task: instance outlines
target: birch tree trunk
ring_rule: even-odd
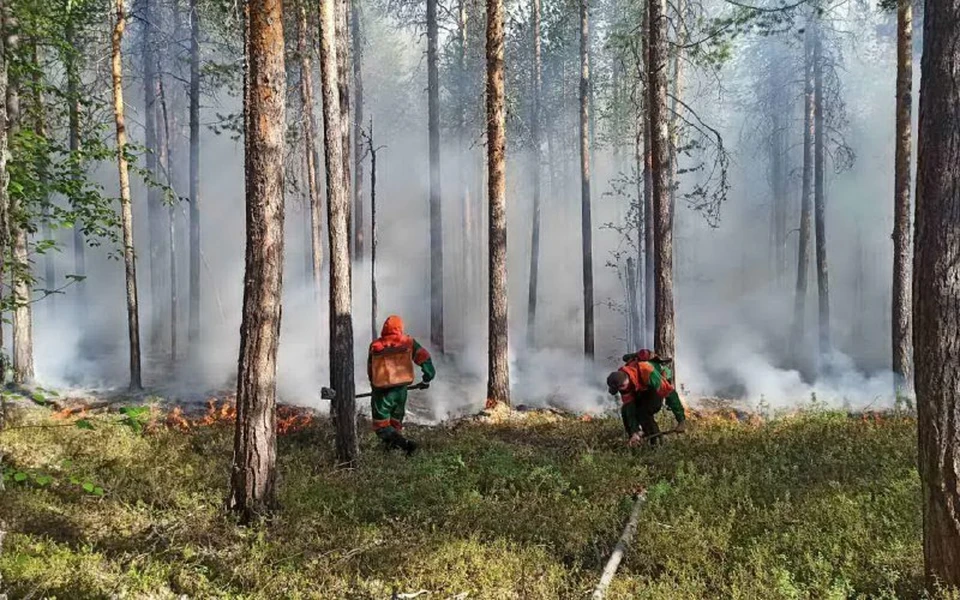
[[[138,298],[137,289],[132,204],[131,200],[128,167],[126,152],[127,139],[125,125],[122,80],[122,60],[121,49],[125,23],[124,0],[115,0],[115,21],[112,37],[112,82],[114,101],[114,114],[116,130],[119,181],[121,205],[121,223],[123,238],[129,345],[130,387],[132,391],[142,389]]]

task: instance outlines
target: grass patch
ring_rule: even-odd
[[[93,418],[94,430],[64,427],[12,430],[0,434],[0,445],[14,469],[51,476],[53,483],[9,482],[0,499],[0,518],[9,530],[0,560],[3,589],[13,597],[100,598],[113,596],[147,598],[311,598],[386,599],[395,591],[430,590],[429,598],[448,598],[469,591],[469,598],[498,599],[581,598],[593,587],[630,510],[630,491],[643,484],[649,493],[635,541],[610,591],[609,598],[920,598],[922,575],[920,489],[915,466],[915,422],[904,417],[865,421],[822,411],[755,425],[704,419],[657,451],[624,449],[620,422],[608,420],[410,430],[423,449],[413,460],[380,452],[371,433],[364,434],[360,469],[349,473],[332,470],[332,433],[325,423],[279,439],[281,512],[268,524],[241,529],[224,513],[233,429],[219,425],[186,432],[162,430],[143,435],[114,421]],[[72,481],[91,482],[106,491],[98,498]],[[28,411],[21,419],[42,419],[39,411]]]

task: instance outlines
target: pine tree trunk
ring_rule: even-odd
[[[437,0],[427,0],[427,44],[428,80],[428,115],[430,190],[430,245],[431,267],[431,343],[438,352],[443,352],[444,346],[443,279],[443,248],[440,173],[440,150],[438,44]]]
[[[119,182],[121,203],[121,222],[123,237],[129,345],[130,386],[131,390],[142,390],[139,320],[135,257],[133,218],[129,179],[128,166],[126,155],[127,149],[122,82],[122,58],[121,54],[122,38],[125,26],[124,0],[115,0],[116,20],[112,36],[112,82],[114,101],[114,114],[116,129]]]
[[[489,258],[488,289],[488,381],[486,406],[491,407],[501,403],[510,406],[510,385],[508,355],[507,260],[506,203],[505,191],[505,150],[506,144],[505,123],[504,52],[504,9],[503,0],[487,0],[486,58],[487,73],[486,92],[488,193],[489,214],[488,235]]]
[[[157,109],[156,105],[158,85],[157,62],[154,47],[154,29],[158,27],[153,5],[156,0],[140,0],[139,14],[142,18],[141,57],[143,71],[144,99],[144,143],[146,152],[145,165],[148,176],[159,182],[157,159],[159,152],[157,141]],[[150,325],[149,332],[150,350],[155,353],[160,351],[162,334],[161,292],[162,288],[163,248],[163,200],[161,190],[155,185],[148,185],[147,191],[150,274]]]
[[[458,18],[456,66],[457,104],[457,139],[458,149],[457,172],[457,190],[460,195],[461,215],[460,274],[463,282],[460,288],[460,311],[461,339],[463,347],[467,345],[469,336],[468,321],[474,305],[476,292],[471,257],[474,256],[472,207],[469,185],[466,178],[464,166],[469,157],[465,142],[468,135],[466,128],[468,105],[466,86],[468,77],[465,71],[465,63],[467,48],[467,0],[458,0]]]
[[[655,301],[655,246],[652,157],[651,139],[652,135],[649,106],[650,72],[650,59],[649,36],[645,34],[642,38],[643,70],[645,75],[643,101],[643,137],[644,151],[643,174],[644,196],[644,231],[643,244],[645,252],[644,274],[645,316],[644,337],[646,346],[653,346],[656,316]],[[649,0],[644,5],[644,30],[650,32],[650,19]]]
[[[189,109],[190,146],[189,169],[190,182],[189,186],[190,202],[189,216],[190,220],[189,281],[190,287],[188,337],[192,352],[196,351],[200,338],[201,307],[200,266],[201,225],[200,218],[201,201],[200,194],[200,130],[199,113],[200,91],[200,16],[198,8],[198,0],[190,0],[191,35],[190,56]]]
[[[918,414],[919,464],[923,493],[923,522],[925,571],[931,588],[936,580],[946,586],[960,586],[960,363],[956,360],[960,352],[960,238],[957,234],[957,224],[960,219],[960,106],[960,12],[960,0],[929,0],[925,5],[918,134],[917,201],[913,299],[915,378]]]
[[[540,0],[533,0],[531,20],[532,21],[533,79],[532,91],[533,95],[533,109],[531,129],[531,144],[533,148],[533,215],[531,231],[531,247],[528,298],[527,329],[527,345],[533,347],[535,343],[536,320],[540,242],[541,202],[541,138],[540,134],[542,69],[541,61],[540,12]]]
[[[169,252],[169,287],[170,295],[169,300],[170,364],[175,370],[178,348],[178,295],[176,249],[175,240],[176,236],[175,225],[175,205],[172,198],[167,210],[168,235],[167,240]],[[172,150],[173,146],[171,135],[170,120],[167,106],[166,89],[161,75],[158,79],[159,85],[159,108],[158,147],[160,151],[158,165],[163,172],[166,185],[176,191],[175,162]]]
[[[6,257],[10,251],[9,181],[8,162],[10,158],[9,141],[7,133],[7,105],[6,100],[8,88],[8,70],[7,49],[9,45],[8,36],[15,35],[6,28],[6,22],[10,9],[4,0],[0,0],[0,60],[0,118],[0,257]],[[6,384],[7,364],[3,341],[3,321],[6,317],[2,309],[2,293],[0,293],[0,385]],[[6,409],[5,399],[0,394],[0,430],[5,424]],[[0,284],[4,281],[5,269],[4,260],[0,260]]]
[[[10,227],[12,239],[12,262],[11,283],[14,307],[13,312],[13,379],[16,384],[31,384],[34,377],[31,298],[31,287],[30,282],[32,278],[28,256],[26,220],[16,194],[12,194],[9,198]],[[20,107],[19,82],[11,77],[8,82],[6,98],[7,106],[7,135],[12,145],[18,134],[21,120]],[[17,51],[18,37],[18,25],[14,14],[5,15],[5,26],[8,31],[7,53],[12,54]]]
[[[580,0],[580,61],[581,65],[580,82],[580,153],[581,199],[582,275],[584,313],[584,354],[590,361],[594,358],[594,308],[591,199],[590,180],[591,175],[590,170],[591,148],[590,139],[590,72],[589,49],[589,19],[588,0]]]
[[[371,289],[371,329],[372,339],[379,337],[378,321],[378,295],[376,277],[377,228],[376,211],[376,185],[377,181],[376,158],[377,151],[374,134],[372,118],[369,127],[369,149],[371,164],[371,171],[370,175],[371,187],[370,191],[371,197],[371,227],[370,248],[371,252],[370,263]]]
[[[351,26],[353,79],[354,84],[353,125],[354,163],[354,213],[353,217],[355,225],[354,238],[355,254],[354,259],[362,262],[364,255],[363,181],[364,181],[362,144],[363,108],[362,48],[363,44],[361,25],[360,0],[352,0]]]
[[[815,131],[814,142],[815,164],[815,203],[816,258],[818,290],[819,326],[819,346],[821,357],[829,356],[831,348],[829,306],[828,267],[826,249],[824,172],[824,121],[822,36],[819,20],[815,29],[814,56],[815,82]]]
[[[282,0],[247,0],[245,25],[245,55],[246,61],[244,94],[245,132],[246,232],[245,276],[237,386],[237,408],[231,488],[229,505],[245,523],[271,509],[275,506],[276,468],[276,359],[280,333],[284,236],[283,167],[286,91],[282,10]]]
[[[68,14],[65,35],[68,48],[65,53],[65,60],[68,112],[68,139],[69,149],[72,155],[76,155],[80,150],[80,81],[79,68],[77,62],[76,37],[72,14]],[[77,278],[74,288],[76,297],[75,312],[76,323],[85,323],[87,313],[86,272],[85,248],[86,244],[82,222],[74,222],[73,230],[74,274]]]
[[[348,127],[349,121],[342,121],[336,31],[338,18],[336,5],[342,0],[320,0],[320,33],[321,84],[324,126],[324,141],[327,190],[328,228],[330,251],[330,372],[331,386],[336,392],[333,408],[336,431],[336,453],[339,464],[350,466],[358,459],[359,450],[356,426],[353,331],[351,308],[352,296],[349,247],[351,238],[348,220],[350,198],[344,175],[344,150],[350,147],[343,144],[342,128]]]
[[[910,173],[912,93],[912,4],[910,0],[898,0],[897,76],[896,81],[896,138],[894,220],[893,241],[892,316],[892,368],[894,375],[894,391],[897,398],[911,396],[910,368],[911,308],[910,262],[911,258],[911,190]]]
[[[675,357],[675,324],[673,286],[673,206],[670,200],[670,142],[666,100],[667,92],[667,43],[666,30],[667,20],[665,0],[649,0],[650,22],[649,44],[650,52],[648,77],[653,198],[655,248],[655,276],[654,291],[656,312],[654,338],[654,348],[660,356]]]
[[[687,43],[686,15],[685,0],[676,0],[677,23],[676,28],[676,47],[672,49],[672,72],[673,76],[672,85],[672,110],[669,118],[670,156],[670,204],[675,207],[676,194],[679,185],[678,176],[678,151],[680,143],[680,134],[679,117],[684,85],[684,62],[682,58],[682,49]]]
[[[634,94],[635,123],[634,154],[637,192],[636,220],[637,237],[636,286],[638,310],[636,343],[638,347],[644,347],[647,335],[647,287],[646,266],[648,254],[646,247],[647,234],[645,180],[646,173],[645,152],[645,140],[649,137],[644,133],[647,120],[642,101],[643,92],[641,84],[638,80],[635,85]]]
[[[352,151],[350,117],[351,100],[350,95],[350,24],[351,0],[338,0],[337,6],[336,37],[336,52],[338,76],[338,87],[341,129],[342,157],[344,164],[342,170],[343,185],[348,199],[348,205],[346,210],[348,238],[351,258],[354,254],[353,218],[352,209],[352,180],[351,155]],[[352,260],[350,266],[352,275]]]
[[[795,297],[793,330],[791,336],[791,347],[794,360],[800,360],[805,336],[805,304],[807,289],[807,275],[809,259],[811,224],[811,208],[813,191],[814,133],[815,124],[814,120],[815,106],[814,97],[813,36],[810,23],[805,33],[804,52],[804,63],[805,67],[803,160],[802,193],[799,230],[797,275]]]
[[[298,52],[300,59],[300,92],[302,108],[302,122],[304,150],[310,217],[310,243],[312,263],[311,278],[317,310],[319,315],[322,299],[322,262],[323,258],[322,235],[322,201],[320,195],[318,178],[319,158],[316,140],[317,125],[313,110],[314,103],[313,92],[311,51],[307,43],[308,22],[306,8],[302,0],[298,0]],[[318,355],[320,351],[319,335],[322,328],[318,326],[316,332],[318,337],[316,348]]]

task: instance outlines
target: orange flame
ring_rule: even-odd
[[[167,416],[165,421],[167,428],[185,431],[197,427],[223,425],[231,425],[236,421],[237,411],[235,401],[231,398],[225,399],[219,402],[216,398],[209,398],[207,402],[207,410],[203,415],[192,419],[184,415],[181,407],[175,407]],[[281,435],[303,430],[314,422],[314,417],[308,410],[303,408],[283,405],[277,407],[277,433]]]

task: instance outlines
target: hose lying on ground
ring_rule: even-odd
[[[645,491],[641,490],[636,496],[632,512],[616,546],[604,569],[599,583],[593,593],[592,600],[603,600],[606,590],[612,581],[623,557],[636,531],[641,509],[646,500]]]

